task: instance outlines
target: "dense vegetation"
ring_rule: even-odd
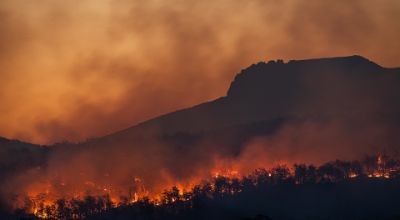
[[[362,161],[347,162],[343,161],[336,161],[324,164],[318,167],[311,165],[297,164],[290,168],[286,166],[280,166],[270,169],[257,169],[251,174],[241,178],[225,176],[217,176],[210,181],[196,186],[189,192],[183,192],[175,187],[164,192],[160,201],[154,202],[145,197],[130,203],[128,198],[122,198],[120,204],[113,204],[108,195],[98,197],[88,196],[82,199],[75,199],[69,200],[61,199],[50,205],[36,204],[34,215],[26,212],[33,201],[27,201],[27,208],[18,210],[11,214],[3,214],[2,219],[40,219],[40,217],[48,219],[275,219],[400,219],[400,161],[383,156],[369,157]]]

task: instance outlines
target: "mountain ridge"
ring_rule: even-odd
[[[227,158],[239,158],[255,140],[268,140],[260,144],[257,154],[268,154],[270,160],[291,159],[290,162],[303,161],[314,163],[336,159],[350,159],[368,153],[372,146],[399,147],[400,143],[398,136],[400,129],[400,69],[385,68],[359,56],[284,62],[279,60],[255,64],[241,71],[235,78],[230,86],[226,96],[207,102],[160,116],[105,136],[88,140],[82,143],[53,145],[34,152],[27,151],[19,157],[14,156],[20,151],[11,149],[7,155],[11,161],[0,165],[6,169],[0,170],[3,177],[13,174],[13,170],[26,170],[45,167],[74,164],[80,169],[82,160],[86,166],[103,173],[115,172],[114,165],[136,176],[146,176],[148,181],[156,180],[157,171],[161,170],[177,177],[190,176],[199,167],[204,167],[204,163],[213,164],[216,156]],[[317,157],[313,157],[313,152],[319,152]]]
[[[313,77],[328,73],[332,75],[340,75],[353,73],[357,73],[363,77],[378,76],[380,72],[389,75],[398,75],[391,78],[400,77],[400,68],[385,68],[359,55],[350,56],[296,60],[289,60],[287,63],[282,60],[271,60],[267,62],[261,62],[253,64],[239,72],[231,83],[227,91],[226,95],[191,107],[181,109],[149,119],[127,128],[104,136],[88,140],[84,143],[121,138],[125,139],[129,136],[139,137],[143,135],[148,136],[166,134],[173,134],[178,132],[195,133],[218,129],[231,126],[256,122],[260,120],[264,121],[273,120],[277,118],[282,118],[282,112],[290,116],[294,112],[284,112],[284,108],[289,108],[293,105],[292,101],[298,98],[295,94],[305,87],[298,81],[299,75],[307,75],[307,77]],[[255,94],[259,98],[272,100],[271,103],[261,103],[251,96]],[[261,106],[260,111],[255,111],[245,107],[243,105]],[[292,90],[288,91],[282,91],[279,87],[283,85],[287,86]],[[262,111],[267,111],[270,115],[267,117],[262,116]],[[269,106],[272,102],[278,106],[274,109]],[[277,91],[281,92],[280,96],[276,95]],[[318,72],[311,74],[306,71],[312,72],[313,71]],[[277,96],[264,96],[270,94]],[[236,121],[232,122],[233,117]],[[223,110],[221,106],[225,106]]]
[[[241,106],[243,103],[260,104],[255,100],[251,100],[253,95],[260,96],[259,94],[273,94],[280,89],[274,85],[290,84],[289,87],[294,91],[279,91],[286,94],[287,96],[282,95],[277,98],[271,97],[261,96],[261,98],[268,98],[283,105],[282,108],[271,109],[264,105],[262,110],[271,111],[272,117],[262,119],[273,119],[277,117],[281,117],[280,113],[283,108],[287,108],[292,103],[284,103],[284,100],[289,100],[296,99],[292,95],[299,89],[304,89],[301,81],[292,80],[302,74],[308,77],[314,77],[319,74],[340,75],[346,74],[351,75],[360,75],[360,77],[374,77],[380,75],[377,73],[390,74],[400,72],[398,68],[385,68],[359,55],[352,56],[298,60],[291,60],[286,63],[281,60],[257,63],[246,68],[236,75],[229,88],[226,95],[210,101],[159,116],[122,130],[105,136],[104,139],[115,135],[121,137],[128,134],[134,130],[145,130],[157,134],[158,132],[170,134],[177,132],[185,132],[194,133],[206,130],[215,125],[217,120],[222,125],[218,128],[228,127],[236,123],[230,123],[231,117],[242,116],[248,114],[247,110]],[[238,118],[237,124],[244,124],[248,122],[257,121],[257,118],[247,117]],[[259,86],[245,85],[248,78],[257,78],[257,80],[250,82]],[[259,81],[256,75],[265,76],[272,75],[271,80],[263,78]],[[191,118],[196,114],[202,114],[198,119]],[[315,71],[319,73],[305,73],[301,71]],[[221,106],[228,106],[224,110],[220,110]],[[251,91],[252,88],[257,88],[257,91]],[[235,100],[242,100],[236,104]],[[253,112],[251,113],[260,114],[260,112]],[[283,79],[277,76],[285,76]],[[237,89],[239,82],[241,87]],[[270,82],[273,82],[267,86],[265,85]],[[342,72],[344,74],[339,74],[338,71]],[[216,119],[212,117],[217,115]],[[271,91],[267,90],[271,87]]]

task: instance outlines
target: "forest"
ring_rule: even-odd
[[[293,166],[279,165],[269,169],[260,168],[248,175],[240,177],[232,175],[217,175],[187,191],[174,187],[164,191],[160,198],[156,200],[145,197],[132,199],[132,195],[121,198],[118,203],[113,202],[109,195],[97,196],[88,195],[83,198],[59,199],[52,203],[46,203],[45,200],[26,198],[25,207],[15,210],[11,213],[4,211],[0,214],[1,219],[164,219],[239,219],[245,220],[309,219],[400,219],[400,160],[383,155],[367,156],[361,161],[333,161],[318,166],[302,164],[294,164]]]

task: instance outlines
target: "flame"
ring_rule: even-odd
[[[27,211],[42,219],[49,218],[49,212],[46,208],[57,206],[57,200],[62,199],[68,200],[75,199],[83,200],[87,196],[107,196],[111,202],[113,207],[122,204],[134,204],[146,199],[154,205],[159,206],[165,204],[164,197],[165,190],[174,187],[178,197],[183,201],[189,201],[191,198],[191,193],[195,187],[205,182],[209,184],[211,190],[219,190],[223,193],[234,194],[241,191],[240,190],[222,186],[217,186],[214,181],[219,179],[231,184],[235,181],[241,181],[245,177],[252,173],[246,172],[237,164],[224,164],[221,168],[215,167],[208,175],[208,177],[200,176],[196,176],[186,181],[177,181],[171,178],[160,189],[147,188],[145,182],[142,178],[135,176],[131,178],[130,184],[125,191],[123,187],[106,181],[102,182],[97,182],[92,179],[88,178],[80,184],[73,184],[65,180],[48,180],[35,184],[30,185],[25,194],[30,199],[31,203]],[[399,172],[400,166],[388,168],[386,166],[387,162],[385,157],[381,155],[376,157],[374,170],[365,170],[361,172],[352,170],[347,172],[344,178],[358,178],[364,176],[371,178],[383,178],[388,179],[392,177],[392,173]],[[277,169],[286,170],[285,178],[294,178],[295,174],[294,166],[290,168],[280,163],[279,165],[269,169],[258,169],[256,172],[262,173],[272,180],[276,177],[280,178]],[[20,208],[25,205],[22,199],[16,206]],[[107,173],[102,176],[106,176],[112,180],[112,174]],[[294,180],[295,184],[302,184],[302,181]],[[174,197],[168,202],[176,202],[176,198]],[[85,174],[81,172],[79,175],[85,177]]]
[[[231,178],[235,178],[240,177],[240,175],[239,171],[235,170],[225,169],[223,170],[222,170],[214,172],[214,178],[222,177]]]
[[[378,155],[377,159],[377,163],[378,165],[382,165],[383,161],[382,163],[382,155]]]
[[[358,174],[354,173],[355,172],[350,172],[349,176],[350,178],[354,178],[358,177]]]

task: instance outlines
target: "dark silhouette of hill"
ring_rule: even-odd
[[[48,150],[46,147],[19,141],[17,140],[10,140],[0,137],[0,178],[3,178],[8,175],[17,173],[20,171],[37,166],[39,166],[45,163],[46,153],[47,155]]]
[[[385,68],[361,56],[344,57],[290,61],[286,63],[281,60],[257,63],[241,71],[232,82],[226,96],[185,109],[163,115],[109,135],[103,137],[92,139],[76,145],[70,144],[53,146],[51,152],[62,152],[64,158],[72,157],[78,150],[95,148],[99,152],[108,152],[119,147],[132,148],[137,153],[144,150],[143,146],[154,145],[177,149],[179,153],[190,151],[195,155],[197,147],[204,151],[217,152],[229,155],[236,155],[240,153],[241,146],[253,137],[272,135],[287,124],[320,121],[339,120],[348,122],[349,134],[360,127],[374,127],[379,125],[381,130],[392,132],[397,132],[400,122],[400,68]],[[35,161],[43,161],[47,151],[38,146],[17,142],[2,140],[0,144],[2,150],[7,152],[0,155],[6,158],[17,158],[16,161],[27,161],[19,157],[27,157],[32,154]],[[391,146],[400,143],[398,139],[385,137],[385,141]],[[10,165],[3,165],[3,170],[16,166],[14,161]],[[19,145],[28,146],[20,149]],[[26,152],[22,154],[14,151],[21,151]]]
[[[224,130],[240,130],[253,124],[260,129],[260,122],[270,132],[282,122],[292,119],[301,120],[305,118],[342,117],[368,117],[372,115],[382,117],[383,120],[398,122],[400,109],[400,68],[385,68],[361,56],[300,60],[293,60],[285,63],[281,60],[265,62],[254,64],[237,74],[225,96],[218,99],[157,117],[128,128],[106,136],[90,140],[83,144],[88,145],[117,141],[121,142],[157,136],[171,136],[183,133],[191,135],[220,132]]]
[[[127,154],[134,152],[144,155],[155,152],[142,152],[149,149],[148,145],[155,145],[170,149],[178,149],[173,154],[187,153],[192,154],[197,154],[202,151],[211,153],[217,151],[222,154],[231,155],[238,155],[243,144],[257,136],[270,136],[289,124],[301,123],[309,121],[322,121],[339,120],[347,123],[349,136],[360,128],[375,128],[379,125],[379,129],[389,134],[384,141],[370,144],[379,144],[384,142],[389,146],[397,146],[400,142],[396,135],[389,135],[398,131],[400,122],[400,68],[385,68],[361,56],[302,60],[294,60],[286,63],[281,60],[257,63],[241,71],[232,82],[226,96],[189,108],[166,114],[112,134],[103,137],[92,139],[77,145],[71,144],[52,146],[51,151],[56,153],[61,152],[63,158],[71,157],[79,151],[95,148],[97,152],[103,152],[108,157],[110,152],[120,147],[131,150]],[[34,161],[33,165],[46,160],[47,151],[38,146],[13,141],[1,140],[0,145],[2,150],[7,152],[0,155],[7,161],[14,157],[16,161],[2,165],[2,171],[17,166],[17,161]],[[179,166],[189,162],[185,161],[172,161]],[[366,130],[365,137],[372,136]]]
[[[278,121],[313,119],[338,117],[345,118],[367,118],[372,116],[389,123],[399,122],[400,102],[400,68],[384,68],[360,56],[344,57],[290,61],[286,64],[281,60],[265,62],[254,64],[237,74],[230,87],[226,96],[189,108],[166,114],[104,137],[89,141],[97,144],[102,142],[127,141],[150,136],[171,135],[182,133],[191,134],[201,134],[246,126],[259,125],[261,121],[271,133],[273,127],[280,127]]]
[[[97,165],[95,169],[112,171],[112,164],[123,164],[138,176],[147,176],[150,181],[158,176],[161,169],[165,172],[177,177],[189,177],[201,169],[213,168],[214,156],[226,158],[240,158],[247,150],[248,143],[258,138],[269,138],[270,143],[257,152],[250,152],[254,155],[260,155],[267,151],[271,160],[304,161],[311,163],[317,163],[328,160],[357,158],[366,154],[375,154],[379,151],[399,152],[400,140],[398,136],[400,129],[400,69],[382,67],[360,56],[345,57],[291,61],[286,63],[281,60],[257,63],[241,71],[232,82],[226,96],[189,108],[166,114],[104,137],[93,139],[75,146],[55,150],[58,160],[68,160],[78,153],[85,155],[86,160],[108,161],[107,165],[102,163]]]

